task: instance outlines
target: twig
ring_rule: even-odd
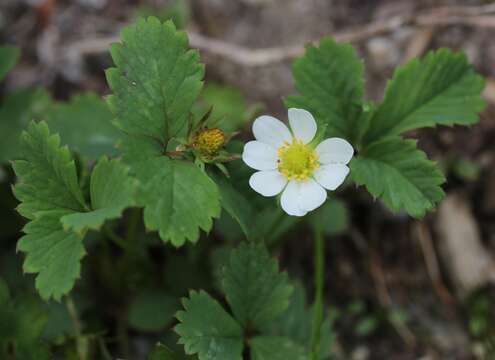
[[[435,291],[443,303],[447,305],[453,303],[454,299],[442,281],[440,269],[435,252],[430,233],[424,224],[417,222],[414,227],[415,233],[420,245],[425,262],[427,271]]]
[[[374,36],[395,31],[406,25],[415,25],[419,27],[429,27],[455,25],[489,28],[495,28],[495,15],[488,15],[495,12],[495,4],[479,6],[454,6],[433,8],[414,15],[398,15],[385,20],[381,19],[371,23],[345,31],[331,34],[338,42],[358,42]],[[206,55],[226,60],[241,66],[250,67],[264,66],[289,60],[301,56],[305,51],[305,46],[301,45],[256,49],[252,49],[209,37],[193,32],[188,32],[191,47],[199,49]],[[82,56],[87,55],[101,53],[108,51],[109,45],[121,41],[117,35],[101,38],[76,41],[63,50],[68,54],[78,54]]]
[[[378,298],[380,302],[381,306],[387,309],[392,306],[392,301],[389,293],[387,288],[386,281],[380,261],[378,255],[374,249],[371,249],[370,256],[370,271],[375,284],[378,294]],[[410,348],[414,348],[416,345],[416,339],[414,335],[410,329],[404,324],[402,322],[390,321],[391,324],[395,329],[406,345]]]

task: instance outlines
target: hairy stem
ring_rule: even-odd
[[[324,253],[325,247],[322,231],[318,229],[315,231],[314,246],[314,267],[315,299],[312,329],[311,352],[311,360],[317,360],[320,352],[320,347],[321,329],[324,317],[324,312],[323,305],[324,301],[323,297],[324,287],[324,279],[325,257]]]

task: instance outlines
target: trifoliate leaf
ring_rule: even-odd
[[[175,327],[175,331],[180,335],[179,343],[184,345],[186,354],[198,354],[199,360],[241,360],[243,348],[243,334],[240,326],[222,307],[219,303],[203,291],[197,292],[191,290],[189,298],[183,299],[183,304],[185,311],[180,311],[177,315],[177,319],[181,322]]]
[[[302,347],[294,343],[288,338],[273,336],[257,336],[250,341],[251,355],[251,360],[306,360],[308,356]]]
[[[392,80],[388,83],[383,103],[379,106],[371,119],[369,128],[364,137],[365,143],[370,143],[379,139],[400,134],[405,131],[417,128],[456,124],[467,125],[478,122],[478,113],[484,108],[485,104],[480,94],[484,86],[483,78],[475,73],[464,54],[460,53],[454,54],[448,48],[429,53],[423,60],[415,59],[404,66],[397,69]]]
[[[86,157],[91,160],[95,160],[104,155],[113,156],[119,154],[115,146],[120,134],[119,130],[112,124],[113,116],[106,103],[98,96],[92,93],[88,93],[72,97],[69,103],[57,103],[48,111],[44,117],[48,124],[52,133],[58,133],[61,138],[62,144],[67,145],[73,150]]]
[[[391,210],[396,212],[403,209],[408,212],[411,216],[419,218],[425,215],[425,213],[434,208],[435,204],[442,199],[444,193],[440,186],[446,179],[434,163],[428,160],[425,153],[417,149],[415,140],[405,140],[398,138],[391,138],[372,144],[362,153],[351,161],[351,174],[355,182],[359,185],[365,185],[369,192],[375,197],[380,197]]]
[[[163,329],[173,321],[174,315],[179,308],[179,302],[177,298],[171,296],[166,292],[162,290],[146,290],[137,294],[131,303],[129,313],[129,323],[133,328],[144,331],[158,331]]]
[[[15,47],[7,45],[3,45],[5,46],[0,46],[0,81],[2,81],[6,75],[12,68],[16,63],[19,57],[20,53],[19,49]]]
[[[79,276],[80,268],[80,260],[85,254],[81,236],[63,229],[60,218],[69,214],[87,210],[83,195],[78,183],[76,168],[69,151],[66,147],[60,147],[60,138],[56,135],[50,135],[46,123],[42,122],[37,124],[32,122],[21,136],[21,146],[22,160],[17,160],[12,164],[19,180],[14,189],[15,196],[22,202],[17,209],[23,216],[31,220],[24,228],[25,235],[18,241],[18,249],[27,253],[23,267],[25,272],[39,274],[36,278],[36,287],[44,299],[53,298],[58,299],[73,287],[75,279]]]
[[[2,163],[19,158],[20,154],[20,136],[22,132],[31,120],[39,120],[51,104],[51,100],[49,95],[45,90],[34,88],[32,89],[26,89],[18,90],[6,96],[3,102],[0,106],[0,163]]]
[[[91,203],[91,211],[73,213],[62,217],[61,221],[65,229],[74,231],[82,234],[86,230],[90,229],[97,230],[104,224],[106,220],[119,218],[125,208],[132,206],[134,203],[134,195],[137,185],[135,179],[131,178],[128,173],[128,167],[123,164],[118,160],[109,160],[104,156],[96,165],[91,175],[90,189]]]
[[[165,153],[170,139],[181,134],[188,128],[191,108],[201,89],[204,69],[198,62],[198,53],[188,49],[186,33],[177,32],[172,22],[161,23],[155,18],[151,17],[140,21],[122,31],[122,44],[115,44],[112,48],[112,57],[118,68],[109,69],[107,73],[108,82],[114,93],[109,99],[110,106],[117,118],[116,124],[126,134],[122,146],[125,161],[130,164],[132,172],[142,184],[138,198],[144,209],[144,223],[149,230],[158,230],[161,238],[166,241],[170,241],[176,246],[181,246],[186,240],[195,241],[199,238],[199,229],[210,231],[213,217],[218,217],[220,210],[218,190],[213,181],[193,163],[168,158]]]
[[[230,260],[223,271],[223,285],[227,300],[237,320],[246,328],[262,329],[287,309],[293,288],[289,283],[287,274],[279,271],[277,261],[270,257],[264,245],[252,243],[243,243],[231,252]]]
[[[79,186],[75,164],[67,147],[60,147],[60,138],[56,135],[50,136],[48,126],[43,122],[37,123],[31,122],[21,137],[21,160],[14,161],[13,166],[15,171],[20,180],[14,189],[15,196],[22,202],[18,208],[19,213],[29,219],[34,219],[37,213],[53,210],[64,211],[68,213],[72,212],[85,211],[86,207],[82,192]]]
[[[352,142],[356,141],[367,122],[361,120],[362,112],[361,104],[364,90],[363,69],[363,63],[357,56],[355,49],[349,44],[339,44],[330,38],[323,38],[318,47],[309,46],[304,56],[294,62],[293,71],[296,88],[300,95],[287,97],[286,106],[306,109],[314,115],[320,128],[326,127],[327,136],[336,136],[345,138]]]
[[[204,72],[204,67],[198,62],[199,58],[197,51],[188,49],[188,41],[185,33],[177,31],[171,20],[164,23],[153,17],[146,18],[138,20],[136,24],[125,28],[121,34],[122,43],[113,45],[111,49],[111,55],[117,67],[107,70],[107,80],[114,94],[108,98],[109,104],[117,119],[116,123],[118,127],[131,136],[142,136],[153,139],[165,145],[168,140],[187,128],[191,106],[201,91]]]

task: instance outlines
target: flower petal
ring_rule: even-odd
[[[285,141],[292,142],[292,136],[289,130],[286,125],[277,119],[270,116],[264,115],[257,118],[254,122],[252,127],[255,138],[259,141],[272,146],[277,150]]]
[[[349,172],[349,166],[342,164],[330,164],[319,167],[314,173],[314,177],[319,184],[325,188],[329,190],[334,190],[343,183],[345,179]]]
[[[315,120],[311,113],[303,109],[292,108],[288,110],[288,115],[290,126],[292,130],[294,137],[300,140],[306,144],[312,141],[317,131],[317,125]]]
[[[276,170],[272,170],[268,171],[260,171],[255,173],[251,176],[249,180],[249,184],[253,190],[264,196],[269,197],[274,196],[278,194],[283,190],[287,183],[287,179],[281,174]]]
[[[245,144],[244,149],[242,156],[243,161],[250,167],[259,170],[272,170],[276,169],[278,165],[277,161],[278,159],[277,152],[275,148],[259,141],[251,141]]]
[[[288,214],[294,216],[304,216],[307,212],[303,210],[299,207],[300,189],[300,183],[294,180],[290,180],[281,197],[281,206],[284,211]]]
[[[320,143],[316,148],[316,152],[318,153],[319,157],[319,161],[324,164],[338,163],[343,164],[347,164],[351,159],[354,153],[354,150],[351,144],[345,140],[341,138],[329,138]]]
[[[310,211],[314,210],[320,206],[324,203],[327,197],[327,193],[325,189],[313,179],[309,179],[300,183],[299,196],[299,206],[302,210],[306,211]]]

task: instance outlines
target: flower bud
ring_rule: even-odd
[[[201,154],[205,156],[213,156],[217,154],[221,148],[225,145],[226,137],[223,131],[217,128],[212,128],[210,129],[203,129],[198,132],[195,136],[192,144],[193,148]]]

